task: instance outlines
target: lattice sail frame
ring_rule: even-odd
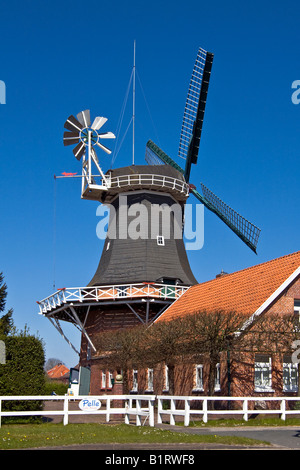
[[[226,219],[228,223],[235,227],[250,243],[256,249],[258,242],[259,237],[261,230],[256,226],[246,219],[224,202],[210,190],[202,183],[201,184],[202,192],[207,201]]]
[[[197,116],[197,112],[198,106],[205,63],[207,53],[203,48],[199,48],[197,56],[193,70],[191,80],[189,86],[187,98],[184,111],[178,154],[178,158],[186,159],[193,130],[193,126]]]
[[[242,216],[219,198],[201,183],[203,195],[199,193],[193,185],[190,185],[190,192],[209,210],[214,213],[239,237],[252,251],[256,253],[256,249],[258,242],[259,235],[261,230]],[[170,157],[164,152],[153,142],[149,140],[146,146],[146,159],[149,164],[155,164],[159,159],[164,164],[169,165],[176,169],[184,175],[184,170]]]

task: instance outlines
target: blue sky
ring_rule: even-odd
[[[201,181],[232,207],[262,229],[257,255],[253,254],[217,217],[205,210],[205,240],[203,249],[188,253],[193,272],[200,283],[211,279],[220,271],[232,272],[299,250],[299,178],[300,106],[292,103],[292,81],[300,79],[299,2],[293,1],[219,1],[206,2],[190,0],[184,2],[92,1],[86,3],[77,1],[13,1],[0,3],[0,79],[6,83],[6,104],[0,106],[1,235],[0,252],[0,270],[4,273],[8,288],[7,307],[13,307],[15,325],[21,329],[27,324],[33,334],[37,332],[45,340],[47,357],[58,357],[70,367],[76,365],[77,357],[47,320],[38,315],[37,301],[53,293],[54,279],[56,287],[85,286],[94,274],[102,251],[102,242],[96,237],[97,203],[80,200],[80,183],[78,179],[56,180],[56,241],[54,246],[54,176],[64,172],[81,172],[70,147],[64,147],[62,141],[64,123],[67,117],[89,108],[92,116],[103,115],[109,118],[104,130],[116,131],[133,64],[133,43],[136,39],[136,163],[143,164],[147,139],[151,139],[176,161],[184,106],[190,77],[199,46],[215,53],[198,163],[192,170],[191,181],[199,188]],[[114,167],[131,164],[131,129],[116,159]],[[132,105],[130,96],[124,119],[121,137],[131,117]],[[101,154],[103,170],[110,168],[111,158]],[[67,332],[79,347],[79,336],[67,328]]]

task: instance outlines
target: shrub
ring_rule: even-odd
[[[6,336],[4,340],[6,348],[6,363],[0,366],[0,395],[40,395],[44,394],[45,388],[44,366],[45,358],[43,346],[41,340],[25,331],[17,335],[11,336]],[[41,401],[21,401],[7,401],[3,403],[2,409],[7,411],[11,410],[20,411],[41,410],[43,405]]]
[[[59,381],[55,381],[46,379],[45,390],[45,395],[51,395],[54,391],[56,395],[65,395],[67,392],[68,388],[68,384],[63,383]]]

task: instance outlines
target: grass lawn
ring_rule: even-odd
[[[215,443],[229,445],[261,445],[262,441],[239,437],[230,436],[196,435],[174,432],[157,428],[144,427],[140,427],[122,424],[115,425],[105,424],[69,424],[65,426],[62,424],[44,423],[46,424],[4,424],[0,429],[0,449],[19,449],[69,445],[73,444],[102,443],[201,443]]]
[[[247,421],[240,419],[223,419],[209,420],[206,424],[202,421],[190,421],[190,427],[240,427],[263,426],[273,427],[284,426],[300,426],[300,418],[287,418],[285,421],[280,418],[258,417],[260,418],[250,419]]]

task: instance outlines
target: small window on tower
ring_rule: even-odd
[[[129,286],[118,286],[117,289],[118,297],[126,297],[127,295],[127,287]]]
[[[158,235],[157,238],[157,245],[164,246],[165,244],[164,236],[162,236]]]

